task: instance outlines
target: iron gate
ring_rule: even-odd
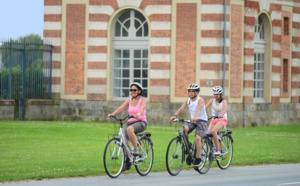
[[[14,40],[0,41],[0,99],[15,99],[15,119],[24,120],[25,112],[25,99],[52,99],[52,94],[51,88],[52,86],[52,54],[53,46],[42,41],[33,43],[24,41]]]

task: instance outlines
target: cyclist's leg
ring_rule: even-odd
[[[134,132],[134,129],[132,125],[131,125],[127,127],[127,131],[128,137],[134,148],[135,149],[137,149],[137,140],[136,136]]]
[[[201,159],[200,159],[201,157],[202,143],[201,141],[203,137],[204,137],[207,130],[207,121],[206,121],[201,120],[197,122],[196,127],[196,132],[195,136],[196,144],[197,154],[196,152],[196,157],[194,165],[197,165],[201,163]]]
[[[200,120],[199,122],[198,120],[196,127],[197,127],[196,130],[196,141],[197,139],[199,143],[199,147],[197,144],[197,157],[199,157],[200,159],[201,155],[202,143],[201,144],[202,137],[203,139],[205,135],[207,130],[207,121]],[[200,149],[198,153],[198,148]],[[197,138],[198,135],[198,140]]]
[[[220,155],[220,150],[218,137],[217,135],[218,131],[225,127],[226,127],[227,123],[227,120],[225,119],[217,119],[213,127],[211,133],[212,131],[214,141],[216,148],[216,152],[214,153],[218,155],[219,153]]]
[[[192,123],[188,122],[187,121],[184,125],[184,133],[186,136],[186,138],[189,142],[189,135],[196,127],[196,125]]]
[[[127,127],[127,132],[129,139],[131,142],[134,148],[134,155],[138,155],[139,154],[137,146],[137,141],[136,134],[141,132],[145,130],[147,128],[147,124],[146,123],[142,121],[138,121]]]
[[[212,132],[212,130],[215,124],[213,120],[212,120],[209,125],[208,128],[208,132]]]
[[[196,158],[201,158],[201,148],[202,150],[201,136],[200,136],[196,134],[195,138],[197,153],[196,154]]]

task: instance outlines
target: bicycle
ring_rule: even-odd
[[[154,157],[153,144],[151,138],[151,132],[144,132],[136,134],[138,147],[140,154],[137,156],[133,156],[132,150],[126,140],[123,131],[123,121],[134,117],[128,115],[122,119],[115,116],[109,117],[118,121],[120,126],[118,134],[113,134],[111,139],[109,134],[109,140],[104,150],[103,162],[106,173],[112,178],[117,178],[121,174],[124,169],[125,163],[125,157],[128,156],[130,164],[135,166],[136,171],[142,176],[146,176],[150,172],[152,168]]]
[[[186,122],[190,122],[190,120],[178,119],[174,119],[173,122],[182,122],[182,124],[181,129],[177,131],[178,135],[171,140],[168,145],[166,153],[166,166],[168,171],[170,175],[175,176],[179,174],[182,169],[183,165],[183,163],[186,159],[186,165],[191,165],[194,160],[195,160],[196,156],[196,146],[195,141],[193,144],[189,142],[187,137],[184,132],[184,123]],[[208,149],[209,145],[206,145],[202,144],[202,151],[203,151],[203,148],[207,148],[205,152],[207,153],[205,154],[206,153],[201,152],[201,161],[202,161],[199,167],[194,167],[195,170],[202,174],[208,171],[211,165],[211,161],[206,161],[211,159],[212,158],[210,149]],[[203,142],[207,143],[206,141]]]
[[[232,131],[225,128],[220,130],[217,133],[219,142],[220,150],[220,155],[214,155],[211,153],[212,151],[214,147],[213,136],[213,134],[211,133],[207,133],[202,140],[206,142],[203,144],[208,144],[209,146],[208,148],[206,147],[202,148],[202,152],[205,153],[210,153],[212,154],[212,158],[208,159],[210,162],[211,160],[210,164],[212,163],[213,159],[216,159],[217,164],[219,168],[223,170],[227,169],[230,165],[232,161],[233,155],[233,139],[231,135],[232,133]],[[209,118],[208,121],[214,118],[218,118],[215,116],[213,116]],[[207,152],[205,151],[209,148],[209,152],[207,150]],[[203,170],[198,170],[201,171]]]

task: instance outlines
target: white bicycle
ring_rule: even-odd
[[[151,138],[151,133],[147,132],[140,133],[136,134],[138,147],[140,154],[137,156],[133,156],[132,150],[126,140],[123,131],[123,121],[133,117],[131,116],[127,116],[122,119],[118,118],[114,116],[109,117],[118,121],[120,126],[118,134],[114,134],[112,138],[108,142],[104,150],[103,162],[106,173],[112,178],[117,178],[121,174],[124,169],[125,163],[125,157],[129,159],[129,163],[135,166],[136,171],[142,176],[146,176],[150,172],[152,168],[154,157],[153,144]]]

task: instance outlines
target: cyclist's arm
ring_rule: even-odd
[[[220,118],[224,117],[223,116],[227,111],[227,102],[225,99],[221,102],[223,102],[222,107],[223,105],[222,110],[218,117]]]
[[[169,121],[173,121],[186,107],[187,106],[188,98],[175,113],[174,115],[170,117]]]
[[[108,117],[117,115],[124,111],[129,105],[129,99],[127,99],[123,104],[112,113],[107,115],[109,116]]]
[[[210,107],[212,104],[213,99],[211,99],[206,103],[205,107],[206,105],[206,109]]]

